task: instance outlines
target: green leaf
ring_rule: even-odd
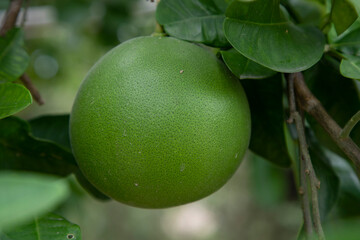
[[[69,222],[61,216],[53,214],[49,214],[41,218],[35,218],[34,221],[22,227],[6,233],[0,234],[0,239],[9,240],[70,240],[81,240],[81,234],[80,227],[77,225]]]
[[[29,122],[31,129],[31,134],[39,140],[50,141],[56,145],[60,146],[70,154],[71,154],[71,150],[69,134],[69,115],[56,115],[52,116],[42,116],[35,119],[30,120]],[[101,200],[109,200],[109,198],[94,187],[86,178],[78,168],[72,168],[72,172],[76,175],[76,179],[85,190],[93,196]]]
[[[350,0],[334,0],[333,2],[334,6],[332,8],[331,17],[333,22],[335,26],[336,32],[339,34],[343,33],[346,29],[350,27],[358,17],[358,15],[357,11],[355,7]]]
[[[42,116],[31,120],[29,122],[31,128],[31,132],[34,137],[53,141],[54,142],[65,148],[69,151],[71,151],[70,141],[69,134],[69,115],[67,114],[65,115]]]
[[[251,172],[250,176],[251,180],[252,191],[256,201],[260,204],[267,207],[273,206],[278,204],[286,199],[288,186],[288,182],[287,175],[285,170],[277,167],[259,156],[255,154],[250,152],[249,157],[250,166]]]
[[[318,192],[318,197],[321,220],[324,221],[327,216],[335,205],[338,197],[340,185],[340,181],[337,175],[334,171],[331,164],[331,160],[325,153],[315,138],[312,133],[307,135],[311,137],[309,137],[308,139],[309,151],[311,158],[312,163],[316,173],[316,175],[321,184],[321,186]]]
[[[158,5],[156,15],[157,20],[164,28],[165,32],[174,37],[189,41],[201,43],[216,47],[227,47],[229,44],[224,36],[223,27],[223,22],[225,18],[224,14],[227,4],[225,0],[184,0],[180,1],[176,0],[162,0]]]
[[[326,11],[325,5],[318,1],[310,0],[287,0],[281,3],[293,14],[293,15],[296,21],[302,24],[309,24],[316,25],[316,26],[320,25],[324,17],[325,17]]]
[[[109,200],[110,200],[110,198],[98,190],[95,186],[90,183],[87,179],[81,172],[82,171],[78,171],[76,174],[76,178],[79,184],[90,194],[94,197],[98,199],[99,200],[104,200],[102,201]]]
[[[35,133],[43,138],[35,138],[30,132],[30,126],[27,122],[15,117],[11,117],[0,120],[0,169],[15,170],[22,170],[46,173],[62,176],[66,176],[72,173],[75,174],[80,184],[92,195],[100,199],[110,199],[97,190],[83,175],[79,169],[77,164],[69,148],[62,144],[67,142],[69,137],[67,129],[68,127],[67,116],[61,116],[58,118],[55,116],[50,117],[48,116],[33,120],[32,125],[35,129]],[[59,136],[51,136],[46,140],[50,133]]]
[[[23,36],[24,34],[22,30],[17,28],[14,28],[7,33],[5,37],[0,37],[0,82],[13,81],[19,78],[25,71],[28,65],[29,61],[29,57],[23,47]]]
[[[309,68],[319,61],[323,53],[325,42],[323,34],[316,28],[309,26],[300,27],[295,25],[288,20],[280,9],[279,0],[260,0],[251,2],[237,1],[233,1],[228,8],[226,14],[227,17],[224,24],[225,36],[234,48],[246,57],[254,61],[275,71],[284,72],[298,72]]]
[[[334,41],[330,46],[346,54],[354,56],[360,56],[360,19],[358,19],[351,27],[336,39]]]
[[[51,210],[67,197],[68,193],[68,188],[65,181],[56,179],[56,178],[48,176],[30,173],[19,173],[2,171],[0,174],[0,199],[0,229],[7,229],[19,225],[28,221],[36,215],[41,215]]]
[[[18,84],[8,83],[2,83],[4,84],[0,84],[0,119],[1,119],[16,113],[22,110],[32,103],[32,98],[30,92],[23,86]]]
[[[252,80],[245,80],[241,81],[247,95],[250,107],[252,119],[252,137],[250,141],[250,149],[258,155],[281,167],[288,167],[291,162],[286,146],[284,128],[283,124],[285,118],[282,105],[282,96],[283,92],[281,75],[278,74],[270,78],[256,81]]]
[[[329,160],[332,167],[340,180],[340,188],[339,207],[338,211],[342,214],[347,216],[358,215],[360,214],[360,207],[358,204],[360,201],[360,181],[357,175],[352,167],[345,159],[330,151],[326,151],[326,154]]]
[[[360,235],[360,229],[359,227],[360,223],[360,219],[358,218],[356,218],[351,219],[337,219],[324,226],[324,230],[326,235],[326,239],[329,240],[358,240]]]
[[[343,128],[349,119],[360,109],[360,103],[357,88],[354,81],[340,75],[338,62],[332,60],[326,57],[318,64],[304,73],[304,76],[309,88],[312,92],[319,100],[332,118]],[[310,123],[311,127],[320,143],[334,152],[345,158],[347,157],[344,154],[331,139],[325,130],[311,117],[307,115],[307,119]],[[357,125],[353,130],[351,135],[354,141],[359,145],[360,143],[360,129]]]
[[[241,54],[233,48],[232,49],[225,51],[221,51],[221,54],[224,61],[227,66],[231,71],[236,76],[241,79],[260,79],[269,77],[277,73],[267,68],[262,66],[247,58]]]
[[[342,75],[348,78],[359,80],[360,80],[360,58],[359,56],[355,56],[345,55],[346,58],[341,61],[340,67],[340,71]]]
[[[28,123],[18,118],[10,117],[0,120],[0,169],[15,170],[22,170],[40,172],[58,175],[61,176],[66,176],[78,170],[77,165],[71,153],[50,141],[37,139],[35,138],[29,133],[30,129]]]

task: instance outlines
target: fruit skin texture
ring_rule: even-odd
[[[196,45],[169,37],[140,37],[125,42],[113,49],[95,64],[86,77],[79,90],[72,110],[70,122],[70,134],[73,151],[80,168],[91,183],[108,196],[125,204],[145,208],[162,208],[180,205],[200,199],[218,190],[233,175],[241,161],[248,146],[250,135],[250,114],[246,96],[240,83],[212,53]]]

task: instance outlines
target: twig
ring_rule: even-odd
[[[24,0],[11,0],[2,26],[1,27],[0,32],[0,36],[5,36],[6,33],[15,26],[23,1]],[[44,102],[40,95],[39,91],[36,88],[32,83],[30,78],[25,74],[23,74],[20,78],[20,79],[30,92],[35,101],[40,105],[44,104]],[[24,13],[24,19],[26,13]]]
[[[358,111],[346,124],[343,129],[340,135],[342,137],[340,138],[345,138],[349,137],[352,130],[355,126],[360,120],[360,111]]]
[[[0,30],[0,36],[5,36],[5,35],[7,32],[8,31],[15,26],[19,12],[21,8],[23,0],[12,0],[10,3],[6,13],[5,19],[3,24]]]
[[[25,23],[27,19],[27,13],[29,6],[29,0],[25,0],[25,5],[24,10],[22,16],[21,25],[22,29],[25,25]]]
[[[337,145],[347,156],[352,161],[355,166],[357,172],[360,176],[360,148],[354,143],[350,137],[341,137],[342,130],[339,126],[331,117],[326,111],[317,98],[311,93],[306,84],[303,77],[302,73],[293,73],[294,81],[294,85],[298,100],[302,109],[310,114],[325,130],[329,134],[332,139]]]
[[[307,144],[306,142],[304,125],[302,116],[300,114],[296,109],[296,104],[294,86],[294,75],[290,74],[287,79],[288,81],[288,92],[290,112],[290,117],[288,122],[292,122],[295,121],[296,128],[298,135],[299,140],[300,156],[300,181],[301,185],[299,190],[301,202],[301,207],[303,211],[304,223],[306,235],[307,240],[312,238],[312,217],[314,220],[315,231],[318,235],[320,239],[325,239],[324,234],[322,230],[320,219],[318,199],[317,194],[317,190],[313,191],[313,186],[318,182],[311,162]],[[313,206],[313,214],[311,219],[307,183],[309,180],[311,188],[311,198]]]
[[[30,79],[27,74],[23,74],[20,78],[20,79],[25,86],[30,92],[32,95],[34,99],[39,105],[43,105],[44,103],[44,102],[39,92],[32,83]]]

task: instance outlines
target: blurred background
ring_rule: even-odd
[[[131,207],[112,201],[99,201],[87,194],[70,175],[69,180],[73,193],[66,203],[56,211],[72,222],[80,225],[84,240],[96,240],[100,239],[111,240],[119,239],[134,240],[167,239],[195,240],[200,239],[213,240],[231,240],[235,239],[254,240],[284,240],[295,239],[302,223],[302,216],[292,176],[290,171],[277,168],[255,155],[248,153],[236,174],[222,189],[201,201],[174,208],[159,210],[150,210]],[[145,0],[52,0],[31,0],[27,9],[25,29],[26,39],[26,48],[32,59],[27,72],[45,100],[45,105],[39,106],[35,103],[20,113],[20,117],[29,119],[42,115],[69,113],[77,91],[87,72],[98,59],[109,50],[120,43],[134,37],[151,34],[154,30],[156,4]],[[0,19],[4,16],[8,1],[2,0],[0,4]]]

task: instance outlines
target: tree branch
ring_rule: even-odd
[[[349,136],[345,137],[341,137],[342,129],[331,117],[326,111],[317,98],[311,93],[306,84],[303,77],[302,73],[293,73],[294,81],[294,85],[298,100],[299,100],[301,108],[312,116],[325,130],[329,134],[332,139],[337,145],[347,156],[353,163],[355,167],[358,174],[360,175],[360,149],[352,140]]]
[[[23,1],[24,0],[11,0],[5,16],[3,24],[1,27],[0,32],[0,36],[5,36],[7,32],[15,26],[18,17]],[[30,92],[35,101],[40,105],[44,104],[44,102],[39,92],[36,88],[31,81],[31,79],[25,74],[23,74],[20,78],[20,79],[24,85]],[[22,20],[25,20],[26,14],[26,10],[23,17],[24,19]]]
[[[6,33],[15,26],[22,4],[23,0],[11,0],[5,17],[4,22],[0,30],[0,36],[5,36]]]
[[[39,105],[43,105],[44,103],[44,102],[39,92],[32,83],[28,75],[27,74],[23,74],[20,78],[20,79],[23,83],[25,87],[29,90],[32,95],[34,99]]]
[[[305,228],[307,239],[311,239],[312,235],[312,223],[309,204],[307,182],[309,182],[311,190],[312,212],[312,216],[314,223],[315,230],[320,240],[324,240],[325,236],[321,224],[320,214],[318,200],[318,193],[317,191],[320,186],[317,178],[311,161],[307,143],[306,144],[305,130],[303,122],[303,117],[296,108],[296,100],[294,88],[294,75],[289,73],[288,78],[288,95],[289,99],[290,115],[289,122],[295,121],[297,131],[298,135],[300,152],[300,172],[301,170],[300,178],[301,184],[299,192],[302,202],[302,206]]]

